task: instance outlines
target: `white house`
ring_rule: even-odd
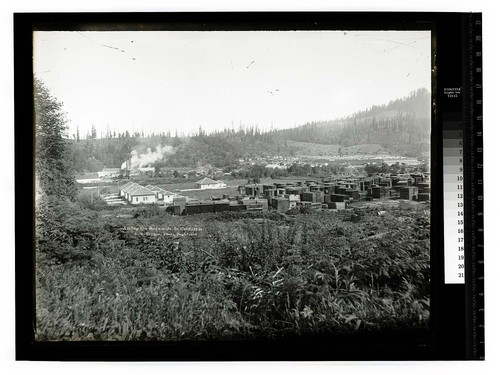
[[[156,195],[157,200],[161,200],[165,203],[173,203],[173,201],[174,193],[165,190],[156,186],[148,185],[145,187],[147,188],[155,193]]]
[[[133,204],[154,204],[156,201],[156,197],[155,193],[150,190],[145,188],[145,187],[140,186],[135,188],[131,191],[129,195],[130,197],[130,202]]]
[[[128,201],[133,204],[137,204],[146,203],[144,204],[156,203],[157,199],[157,195],[155,191],[142,186],[134,182],[128,182],[120,188],[120,196],[124,197]],[[152,186],[151,184],[147,186]]]
[[[169,204],[173,203],[174,195],[174,193],[169,191],[162,190],[163,199],[164,203]]]
[[[143,188],[143,187],[136,183],[128,189],[127,190],[126,195],[126,199],[130,202],[132,202],[132,194],[136,191]]]
[[[120,195],[125,197],[126,200],[130,200],[130,195],[129,195],[132,190],[133,189],[138,186],[139,186],[137,183],[133,182],[129,182],[123,186],[120,190]]]
[[[222,188],[226,187],[226,185],[223,181],[217,180],[219,181],[215,181],[206,177],[196,182],[195,185],[197,189],[213,189]]]
[[[130,181],[124,185],[120,188],[120,196],[126,196],[126,194],[129,188],[137,184],[135,183]]]

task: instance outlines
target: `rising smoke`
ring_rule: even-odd
[[[146,153],[140,154],[135,150],[131,151],[130,166],[131,169],[140,168],[144,167],[151,166],[156,162],[162,160],[164,156],[174,154],[174,150],[172,146],[167,145],[162,147],[161,145],[157,145],[155,149],[147,148]],[[122,169],[126,169],[126,162],[124,162],[121,167]]]

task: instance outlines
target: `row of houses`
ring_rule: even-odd
[[[131,181],[124,185],[120,189],[120,196],[129,202],[133,204],[145,204],[160,203],[169,204],[173,203],[174,198],[175,194],[171,192],[165,190],[156,186],[151,185],[143,186]]]
[[[119,196],[123,198],[127,201],[133,204],[150,204],[155,203],[167,205],[174,203],[174,197],[181,201],[185,197],[187,201],[187,197],[180,196],[159,187],[151,185],[142,186],[135,182],[130,181],[121,187],[120,190]],[[204,178],[195,183],[196,189],[214,189],[226,187],[225,183],[221,181],[215,181],[208,178]]]

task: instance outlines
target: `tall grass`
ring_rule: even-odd
[[[71,206],[51,202],[51,218],[39,218],[36,281],[36,336],[38,340],[187,340],[277,338],[298,335],[312,335],[426,326],[429,316],[429,212],[388,208],[382,218],[369,210],[356,213],[356,220],[352,220],[352,212],[299,215],[289,218],[272,215],[260,216],[264,223],[256,223],[249,214],[233,215],[209,214],[195,217],[167,217],[160,211],[138,218],[132,224],[166,223],[202,227],[202,235],[192,238],[176,239],[166,236],[151,237],[144,233],[119,230],[123,222],[112,217],[101,222],[90,210],[79,215],[80,225],[67,228]],[[53,227],[68,235],[55,237]]]

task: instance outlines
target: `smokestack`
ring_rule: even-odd
[[[126,160],[122,163],[121,167],[121,171],[122,170],[130,171],[131,167],[131,160],[130,158]]]

